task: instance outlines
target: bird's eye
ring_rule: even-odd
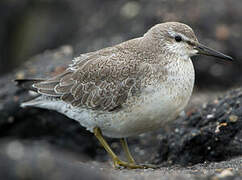
[[[179,35],[175,36],[176,43],[177,42],[181,42],[182,41],[182,37]]]

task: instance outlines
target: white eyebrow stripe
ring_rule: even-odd
[[[183,34],[174,32],[172,29],[169,29],[168,32],[172,37],[174,37],[178,35],[180,35],[184,41],[189,41],[189,38],[188,38],[184,35]]]

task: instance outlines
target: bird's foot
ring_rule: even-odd
[[[114,159],[113,161],[115,168],[122,168],[120,167],[131,169],[145,169],[152,168],[154,169],[158,167],[154,165],[145,164],[143,165],[139,165],[134,163],[130,163],[123,161],[119,159]]]

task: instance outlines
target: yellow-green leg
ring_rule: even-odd
[[[140,165],[137,165],[132,163],[128,163],[123,161],[118,158],[118,157],[112,150],[104,138],[103,138],[100,128],[96,128],[98,127],[94,128],[94,133],[97,138],[102,145],[111,157],[113,161],[115,167],[120,167],[120,166],[133,169],[140,168],[148,168],[148,167]]]
[[[135,161],[130,152],[128,147],[127,140],[125,138],[121,138],[120,141],[126,155],[127,159],[130,164],[135,164]]]

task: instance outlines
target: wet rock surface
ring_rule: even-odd
[[[34,108],[20,109],[19,103],[31,98],[31,94],[21,89],[17,88],[11,80],[23,77],[45,77],[57,74],[63,71],[71,61],[73,55],[71,47],[66,46],[55,50],[46,52],[34,57],[28,62],[21,67],[6,75],[0,79],[0,142],[1,146],[0,155],[1,166],[0,171],[0,175],[12,179],[23,179],[35,177],[39,177],[39,179],[64,179],[67,177],[77,177],[81,179],[85,176],[94,175],[90,177],[96,178],[96,175],[105,179],[224,179],[238,179],[242,178],[242,162],[241,158],[242,154],[242,90],[238,89],[232,90],[207,104],[196,106],[190,105],[186,111],[186,114],[169,125],[160,130],[135,137],[129,138],[129,142],[132,154],[139,163],[152,163],[157,164],[160,168],[153,170],[116,170],[112,168],[111,161],[105,152],[92,134],[88,132],[77,123],[56,112]],[[107,139],[113,149],[123,158],[124,156],[118,141],[114,139]]]

